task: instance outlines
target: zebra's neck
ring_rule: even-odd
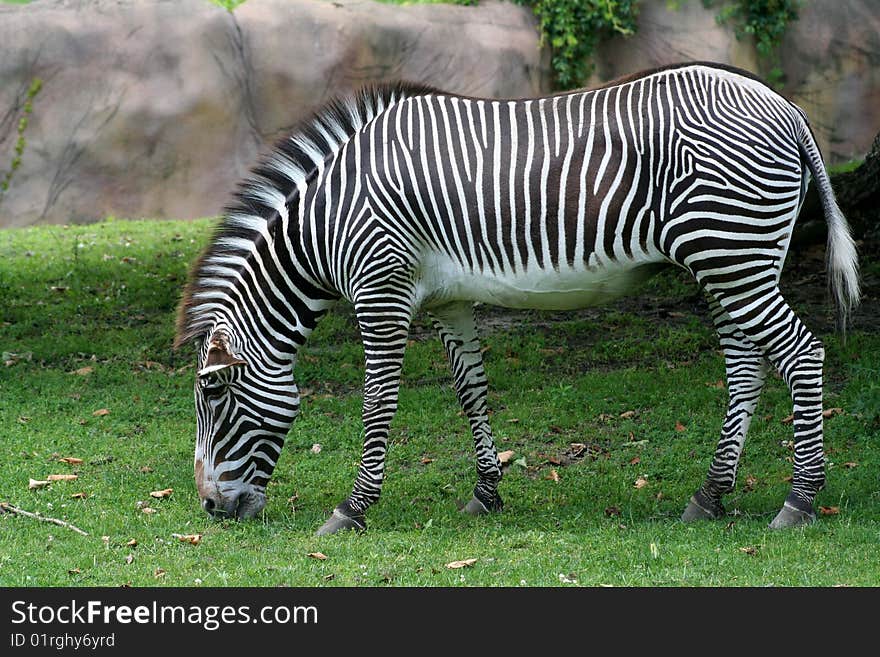
[[[203,341],[222,328],[240,345],[265,361],[279,364],[291,361],[318,321],[338,296],[316,282],[310,258],[299,239],[290,237],[301,231],[290,225],[298,213],[288,216],[286,200],[282,212],[275,211],[276,196],[283,198],[281,193],[266,186],[244,188],[239,204],[230,209],[220,225],[210,246],[197,263],[193,277],[185,292],[178,318],[177,344],[194,339]]]

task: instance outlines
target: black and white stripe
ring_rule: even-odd
[[[492,100],[464,97],[403,84],[366,90],[347,102],[333,102],[272,152],[244,185],[195,270],[179,314],[178,341],[199,340],[197,475],[203,495],[213,492],[221,509],[247,516],[261,504],[232,503],[217,482],[238,482],[238,494],[261,496],[299,402],[292,376],[297,350],[336,298],[353,302],[365,347],[364,450],[353,492],[337,509],[337,515],[359,520],[381,492],[389,424],[394,413],[409,324],[419,307],[431,313],[448,355],[459,399],[472,425],[479,475],[474,497],[484,509],[501,508],[497,488],[501,473],[487,418],[486,381],[470,304],[477,301],[518,308],[566,309],[595,304],[622,294],[667,262],[689,269],[709,297],[727,363],[730,404],[715,457],[696,501],[714,509],[734,484],[743,441],[763,383],[766,361],[779,370],[791,389],[795,412],[795,463],[790,505],[807,513],[824,481],[821,403],[823,349],[782,298],[777,285],[792,230],[810,175],[815,176],[829,222],[829,274],[843,318],[859,298],[855,247],[835,201],[819,152],[802,111],[743,71],[691,63],[643,73],[599,89],[524,100]],[[221,389],[216,411],[205,401],[203,386]]]

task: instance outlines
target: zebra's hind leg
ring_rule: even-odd
[[[763,355],[736,326],[730,317],[715,299],[710,296],[709,301],[714,324],[724,353],[729,403],[717,448],[705,481],[692,497],[681,518],[685,522],[703,519],[719,519],[725,512],[720,499],[734,489],[741,454],[751,420],[765,381],[767,362]]]
[[[344,530],[365,530],[365,510],[379,499],[384,477],[384,470],[390,424],[397,409],[401,372],[413,309],[413,292],[408,278],[402,275],[390,280],[386,286],[361,290],[360,300],[355,299],[355,310],[361,333],[365,357],[365,377],[362,414],[364,429],[363,450],[352,494],[335,508],[331,516],[318,531],[318,535],[332,534]]]
[[[822,409],[822,375],[824,356],[823,346],[805,326],[788,305],[776,286],[728,295],[707,284],[706,289],[716,298],[738,328],[777,369],[789,388],[793,402],[795,450],[791,490],[782,509],[769,526],[774,529],[803,525],[814,521],[816,517],[813,507],[815,497],[825,484]]]
[[[503,503],[497,489],[502,476],[502,471],[488,421],[487,404],[487,381],[471,302],[451,304],[433,309],[429,313],[448,357],[459,402],[470,423],[475,445],[478,480],[472,498],[462,510],[473,515],[502,510]]]

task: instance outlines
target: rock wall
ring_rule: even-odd
[[[779,49],[779,60],[786,83],[779,91],[807,112],[826,161],[832,163],[864,157],[880,127],[880,4],[875,0],[806,0],[800,10],[799,19],[790,25]],[[736,40],[732,28],[716,23],[718,8],[706,8],[700,0],[682,0],[676,10],[665,0],[642,0],[636,34],[629,38],[617,37],[603,44],[596,55],[596,72],[590,83],[604,82],[641,69],[689,60],[714,61],[733,65],[761,74],[762,65],[751,42]]]
[[[231,14],[205,0],[36,0],[28,5],[0,4],[0,180],[12,161],[21,108],[32,80],[40,77],[44,86],[33,102],[24,155],[8,192],[0,198],[0,227],[45,223],[89,222],[111,215],[127,217],[189,218],[217,214],[261,151],[330,98],[371,82],[404,78],[456,92],[487,97],[525,97],[550,92],[549,51],[540,49],[536,22],[530,9],[498,0],[482,0],[476,7],[435,4],[394,5],[365,0],[248,0]],[[807,1],[779,51],[787,83],[781,92],[807,110],[827,160],[831,163],[863,156],[880,128],[880,7],[877,0]],[[654,66],[686,60],[714,60],[761,72],[752,44],[734,39],[731,28],[716,24],[717,9],[706,9],[700,0],[681,0],[673,10],[667,0],[642,0],[637,35],[613,39],[599,47],[595,83]]]
[[[38,0],[28,5],[0,5],[0,176],[9,168],[17,135],[16,125],[31,79],[42,78],[44,86],[34,100],[23,160],[0,204],[0,226],[94,221],[106,216],[186,218],[217,214],[261,151],[327,100],[371,82],[408,79],[467,94],[495,97],[530,96],[549,90],[549,60],[537,45],[535,20],[528,9],[492,0],[473,7],[446,5],[401,6],[362,0],[250,0],[230,13],[204,0]]]

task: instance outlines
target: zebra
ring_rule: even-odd
[[[476,452],[477,483],[464,511],[475,515],[502,510],[501,468],[488,419],[487,382],[473,311],[474,303],[551,310],[575,309],[617,298],[669,264],[689,270],[707,297],[725,360],[729,404],[707,477],[688,502],[680,520],[718,519],[725,513],[721,497],[733,490],[744,442],[769,366],[775,366],[790,389],[793,405],[794,455],[791,489],[770,527],[776,529],[814,522],[814,499],[825,483],[822,412],[823,345],[792,311],[777,286],[793,228],[811,176],[815,180],[828,226],[828,274],[841,328],[860,299],[856,248],[834,194],[806,114],[746,70],[695,61],[645,71],[593,89],[515,100],[482,99],[447,93],[418,84],[396,83],[365,88],[351,98],[331,101],[263,157],[240,187],[190,276],[179,307],[175,343],[197,345],[195,479],[202,507],[213,516],[247,518],[263,510],[267,485],[301,401],[293,375],[299,351],[322,316],[341,298],[352,303],[364,346],[363,450],[351,494],[334,509],[317,534],[366,529],[365,512],[381,495],[390,422],[397,408],[402,363],[410,324],[419,308],[429,313],[447,355],[458,400],[470,424]]]

